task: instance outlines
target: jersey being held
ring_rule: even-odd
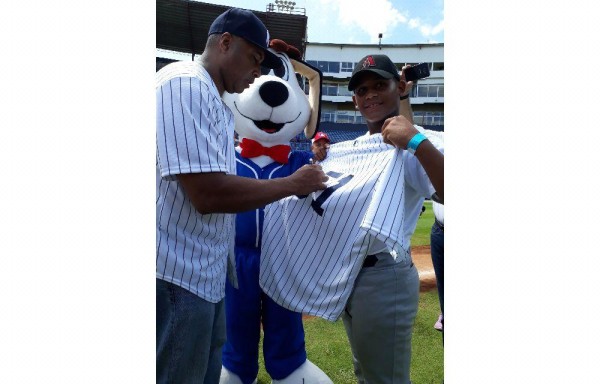
[[[234,124],[232,111],[223,103],[214,83],[208,74],[198,62],[178,62],[166,66],[156,74],[157,117],[156,234],[156,277],[177,285],[210,302],[218,302],[224,298],[227,257],[233,250],[234,215],[230,214],[199,214],[177,180],[178,174],[218,172],[235,175],[234,140],[233,136]]]
[[[385,243],[396,257],[410,258],[408,246],[403,243],[404,195],[404,167],[402,151],[384,143],[381,134],[366,135],[355,140],[330,145],[327,157],[321,164],[324,172],[329,175],[328,188],[303,198],[292,196],[271,204],[265,208],[265,218],[260,275],[260,286],[277,304],[294,311],[319,316],[332,321],[339,317],[351,292],[371,242],[376,238]]]
[[[305,151],[292,151],[289,155],[287,164],[282,164],[274,162],[262,168],[257,165],[251,160],[243,157],[236,151],[236,157],[237,175],[250,178],[259,179],[271,179],[289,176],[302,166],[308,164],[313,153]],[[241,246],[259,249],[261,244],[262,230],[264,214],[264,208],[242,212],[236,215],[236,238],[235,243],[236,247]]]

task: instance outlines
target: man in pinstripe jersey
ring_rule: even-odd
[[[221,100],[223,92],[242,93],[260,74],[260,64],[273,69],[281,65],[278,58],[267,50],[269,35],[262,22],[249,11],[233,8],[220,15],[211,25],[205,50],[198,61],[173,63],[157,72],[157,199],[156,203],[157,233],[156,277],[157,281],[157,383],[218,383],[221,369],[221,349],[225,339],[223,300],[228,256],[232,253],[234,213],[253,209],[290,195],[304,195],[324,188],[327,177],[317,165],[307,165],[288,177],[271,180],[257,180],[235,176],[233,113]]]

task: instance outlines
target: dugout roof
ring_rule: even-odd
[[[180,0],[157,0],[156,17],[156,47],[164,49],[188,53],[201,54],[205,45],[209,28],[214,19],[230,7],[205,3],[196,1]],[[306,37],[307,19],[305,15],[274,12],[264,12],[252,10],[265,25],[269,31],[271,38],[278,38],[298,48],[304,58]],[[273,1],[265,0],[265,11],[268,3]]]

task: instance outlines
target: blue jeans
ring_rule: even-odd
[[[218,384],[220,379],[222,347],[225,341],[225,318],[223,300],[218,303],[211,303],[176,285],[157,278],[156,299],[156,344],[157,352],[156,363],[157,373],[156,382],[161,384],[166,383],[180,384],[197,383]]]
[[[431,230],[430,238],[432,263],[434,268],[436,279],[441,311],[443,315],[444,309],[444,229],[437,224],[435,221]]]

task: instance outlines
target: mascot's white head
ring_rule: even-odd
[[[316,69],[301,61],[300,52],[295,48],[278,39],[270,41],[269,50],[278,56],[282,61],[281,67],[263,74],[241,94],[233,94],[225,93],[223,99],[235,115],[235,129],[241,141],[246,138],[256,141],[267,148],[277,145],[289,145],[290,141],[299,134],[304,131],[306,138],[312,138],[315,134],[319,116],[319,112],[321,88],[321,73]],[[309,81],[309,93],[308,97],[300,86],[296,73],[306,77]],[[263,166],[273,161],[264,155],[257,158],[252,158],[258,165]]]

